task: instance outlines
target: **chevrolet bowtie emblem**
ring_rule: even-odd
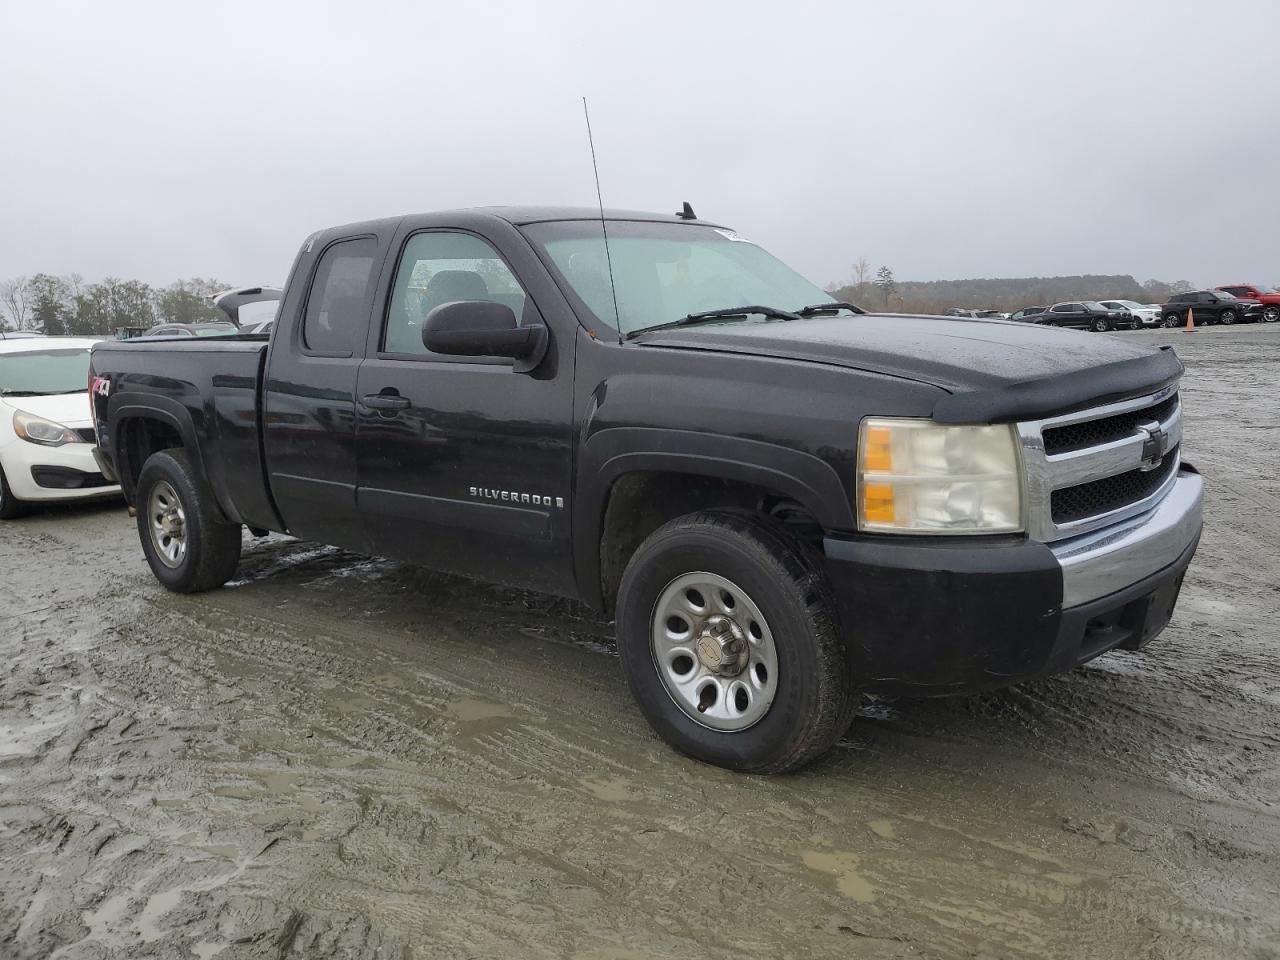
[[[1153,421],[1139,424],[1138,429],[1144,436],[1141,457],[1141,470],[1146,471],[1154,470],[1162,464],[1164,457],[1168,450],[1169,436],[1163,430],[1158,422]]]

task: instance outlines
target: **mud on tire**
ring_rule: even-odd
[[[838,634],[834,601],[822,568],[810,548],[779,523],[746,513],[710,511],[683,516],[661,527],[642,543],[631,559],[621,580],[616,617],[619,653],[631,690],[650,724],[673,747],[697,759],[734,770],[776,774],[798,768],[827,751],[848,728],[855,700],[848,658]],[[766,621],[776,655],[776,677],[767,711],[744,729],[714,729],[694,719],[695,713],[682,705],[661,672],[659,602],[683,576],[703,571],[736,585]],[[690,635],[700,628],[691,622]]]
[[[240,560],[241,526],[223,520],[206,482],[193,468],[187,452],[176,449],[154,453],[145,462],[140,474],[135,498],[139,536],[148,562],[156,578],[169,590],[181,593],[201,592],[221,586],[234,574]],[[175,501],[181,515],[180,530],[184,545],[181,551],[164,552],[171,539],[156,535],[157,503],[171,504]],[[158,492],[163,494],[158,501],[152,496]],[[168,531],[178,533],[177,524]]]

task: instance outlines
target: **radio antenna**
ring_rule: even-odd
[[[594,145],[586,96],[582,99],[594,174],[601,225],[605,249],[607,266],[615,314],[615,322],[618,333],[618,341],[620,345],[624,342],[616,289],[613,272],[607,232],[607,228]]]

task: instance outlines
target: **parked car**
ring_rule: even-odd
[[[1188,308],[1193,310],[1195,322],[1204,324],[1217,323],[1228,325],[1240,322],[1253,322],[1261,319],[1265,308],[1263,304],[1255,300],[1245,300],[1217,290],[1202,290],[1172,296],[1162,309],[1165,326],[1174,327],[1186,324]]]
[[[1054,304],[1034,319],[1037,324],[1105,332],[1117,329],[1137,329],[1138,321],[1126,310],[1112,310],[1095,301],[1074,301]]]
[[[80,499],[120,494],[118,485],[103,476],[93,456],[95,440],[87,392],[90,351],[96,339],[38,337],[0,340],[0,520],[14,519],[33,502]]]
[[[223,311],[241,334],[257,334],[268,333],[278,310],[282,293],[280,289],[268,286],[254,286],[223,291],[212,298],[214,304]]]
[[[1037,322],[1039,316],[1044,313],[1047,308],[1044,306],[1030,306],[1014,311],[1009,315],[1009,319],[1015,321],[1026,321]]]
[[[755,244],[707,221],[634,213],[607,213],[613,288],[596,209],[498,208],[386,219],[320,231],[308,239],[291,270],[272,340],[139,340],[99,344],[92,355],[101,463],[122,481],[151,571],[171,591],[214,589],[235,575],[245,526],[583,600],[613,615],[622,667],[641,709],[657,732],[687,755],[735,769],[777,773],[819,756],[844,733],[860,690],[953,695],[1069,670],[1113,647],[1140,648],[1166,626],[1201,532],[1201,477],[1181,462],[1180,363],[1175,353],[1026,324],[867,313],[829,297]]]
[[[1003,312],[992,309],[950,308],[942,315],[953,317],[981,319],[1007,319],[1009,315]]]
[[[165,323],[154,326],[145,332],[144,337],[218,337],[238,334],[239,330],[233,323],[220,321],[209,321],[188,324],[174,323]]]
[[[9,340],[30,339],[44,336],[44,334],[32,331],[0,331],[0,340]]]
[[[1109,310],[1118,311],[1126,311],[1138,320],[1140,327],[1157,327],[1161,325],[1161,311],[1159,306],[1146,305],[1130,300],[1110,300],[1108,301],[1100,301],[1101,305]]]
[[[1261,319],[1266,322],[1275,322],[1280,321],[1280,290],[1267,286],[1247,284],[1217,286],[1216,290],[1246,300],[1257,301],[1263,305]]]

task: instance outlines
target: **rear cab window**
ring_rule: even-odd
[[[354,354],[365,340],[367,299],[377,252],[377,240],[371,236],[336,241],[329,245],[319,258],[308,297],[302,332],[304,349],[314,353],[348,356]]]

